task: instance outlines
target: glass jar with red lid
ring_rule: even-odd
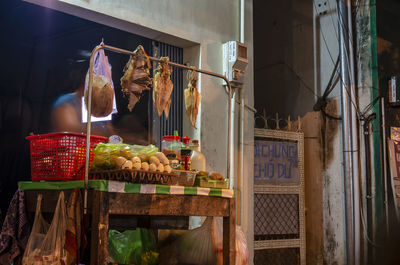
[[[161,142],[162,150],[162,151],[166,156],[169,160],[177,160],[179,161],[181,157],[180,158],[181,147],[180,136],[168,135],[167,136],[163,136],[162,143]]]

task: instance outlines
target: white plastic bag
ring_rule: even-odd
[[[205,265],[212,265],[216,264],[216,258],[211,231],[212,229],[212,217],[207,217],[205,221],[201,227],[191,230],[184,234],[180,240],[179,245],[179,257],[178,259],[180,263],[190,264]]]
[[[245,236],[240,226],[236,226],[236,254],[235,265],[248,265],[249,261],[249,253],[247,245],[247,241]]]
[[[223,263],[223,218],[221,217],[213,217],[212,232],[214,248],[216,252],[217,258],[217,260],[216,265],[222,265]]]
[[[114,92],[114,87],[112,79],[111,68],[108,59],[105,55],[104,49],[100,49],[100,50],[96,52],[94,59],[93,70],[92,100],[92,116],[97,117],[105,117],[109,115],[117,112],[115,99]],[[85,89],[85,104],[87,110],[87,106],[89,75],[89,69],[86,76]]]
[[[248,265],[249,259],[249,253],[247,245],[247,241],[245,236],[240,226],[236,225],[236,230],[235,253],[235,265]],[[213,217],[213,224],[212,229],[213,241],[214,247],[217,254],[217,265],[223,265],[223,224],[222,217]]]
[[[23,258],[22,263],[24,265],[61,265],[65,264],[66,252],[64,248],[66,227],[66,213],[64,195],[63,191],[61,191],[59,197],[53,219],[50,226],[43,218],[41,212],[41,205],[42,197],[41,193],[38,197],[34,223],[32,229]]]

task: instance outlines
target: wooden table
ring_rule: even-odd
[[[107,239],[109,226],[109,220],[115,215],[127,217],[148,216],[168,216],[172,217],[191,216],[223,216],[223,265],[235,265],[235,199],[231,198],[204,196],[196,195],[172,195],[140,194],[120,193],[91,190],[88,195],[88,210],[92,217],[91,250],[91,264],[95,265],[104,264],[108,255],[107,246]],[[53,190],[26,190],[27,212],[34,212],[36,205],[36,198],[38,193],[43,193],[42,208],[42,212],[50,212],[54,211],[58,196],[59,191]],[[70,190],[66,190],[66,197]]]

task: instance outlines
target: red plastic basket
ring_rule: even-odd
[[[84,179],[85,167],[86,143],[86,134],[70,133],[50,133],[52,134],[35,135],[26,137],[30,142],[31,164],[31,175],[32,181],[71,180],[80,180]],[[96,136],[92,135],[90,139],[90,163],[93,158],[93,150],[98,143],[104,142],[108,139],[106,137]]]

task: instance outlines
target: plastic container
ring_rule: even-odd
[[[191,169],[193,170],[202,171],[206,171],[206,159],[204,155],[199,151],[199,145],[198,140],[193,140],[192,142],[192,146],[191,146],[193,151],[191,157]]]
[[[197,177],[196,180],[195,185],[200,187],[211,188],[215,188],[228,189],[229,187],[229,179],[221,180],[210,180],[203,177]]]
[[[52,134],[34,135],[26,137],[30,142],[31,166],[31,175],[32,181],[39,181],[82,180],[84,179],[86,150],[86,134],[70,133],[50,133]],[[90,143],[90,163],[94,157],[93,150],[98,143],[107,141],[107,137],[95,136],[92,135]]]
[[[169,160],[180,160],[181,145],[179,136],[169,135],[167,136],[163,136],[162,142],[161,147],[162,145],[162,151],[166,156]]]
[[[184,186],[194,186],[194,185],[196,178],[196,172],[192,171],[180,170],[175,170],[172,172],[178,176],[177,184],[175,185]]]

